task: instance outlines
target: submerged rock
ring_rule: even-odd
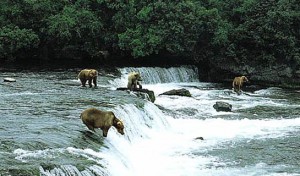
[[[158,95],[175,95],[182,96],[191,97],[191,93],[186,89],[175,89],[168,91],[161,94]]]
[[[155,98],[154,91],[153,91],[146,89],[133,89],[133,91],[130,91],[134,94],[138,97],[141,97],[142,98],[150,101],[153,102],[155,101]],[[128,90],[129,92],[129,89],[128,88],[120,87],[122,88],[117,88],[117,90],[121,90],[125,91],[123,90],[127,91]]]
[[[16,82],[16,79],[12,78],[4,78],[4,82]]]
[[[220,112],[219,111],[231,112],[232,106],[231,104],[225,102],[219,101],[217,101],[213,106],[216,110],[216,111]]]

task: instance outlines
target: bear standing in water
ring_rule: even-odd
[[[108,131],[112,125],[113,126],[114,126],[120,134],[124,135],[124,127],[123,122],[116,117],[112,111],[102,111],[95,108],[90,108],[85,110],[81,113],[80,117],[85,125],[91,130],[94,131],[95,128],[100,128],[103,132],[103,136],[106,137],[107,137]]]
[[[233,88],[236,93],[241,94],[241,88],[243,85],[243,83],[248,82],[248,80],[246,76],[241,76],[239,77],[235,77],[232,84]]]
[[[85,87],[86,81],[88,81],[89,87],[92,87],[92,81],[95,87],[97,87],[97,81],[98,71],[94,69],[84,69],[83,71],[82,69],[78,75],[78,79],[79,78],[83,87]]]
[[[139,85],[139,89],[142,89],[142,85],[138,82],[141,81],[142,81],[142,79],[139,73],[135,72],[130,72],[132,73],[129,73],[128,77],[128,81],[127,88],[131,90],[136,89],[137,89],[137,85]]]

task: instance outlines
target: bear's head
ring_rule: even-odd
[[[249,81],[246,76],[241,76],[243,82],[249,82]]]
[[[113,122],[113,126],[115,127],[120,134],[124,135],[125,134],[124,131],[124,125],[122,121],[117,118],[113,113],[112,116],[114,118]]]
[[[122,121],[118,121],[116,125],[116,128],[119,133],[123,135],[125,134],[124,131],[124,125]]]
[[[93,69],[88,72],[90,73],[88,73],[91,78],[97,77],[98,76],[98,72],[95,70]]]
[[[135,72],[134,75],[136,80],[141,81],[142,81],[142,79],[140,73]]]

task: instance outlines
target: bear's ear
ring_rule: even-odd
[[[122,127],[120,126],[124,126],[123,125],[122,121],[118,121],[117,124],[117,126]]]

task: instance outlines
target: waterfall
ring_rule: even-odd
[[[99,148],[99,151],[87,148],[83,149],[74,147],[68,147],[62,150],[62,152],[84,158],[96,162],[97,164],[88,165],[84,168],[79,168],[75,165],[63,165],[57,166],[52,169],[46,169],[40,166],[40,171],[41,175],[49,176],[64,175],[73,175],[92,176],[96,175],[107,176],[121,175],[125,176],[157,174],[158,173],[165,172],[164,169],[157,171],[145,167],[152,164],[156,165],[160,162],[152,163],[157,158],[150,152],[154,149],[159,150],[160,145],[170,138],[174,138],[174,134],[170,134],[172,117],[165,114],[153,103],[147,101],[137,104],[134,102],[127,104],[121,104],[117,106],[112,110],[118,118],[124,122],[125,130],[125,135],[121,136],[114,127],[109,129],[108,137],[103,139],[104,147]],[[196,67],[192,66],[184,66],[180,67],[163,68],[153,67],[145,67],[135,68],[131,67],[123,68],[118,68],[121,73],[121,77],[113,80],[109,80],[109,86],[123,87],[127,85],[127,77],[128,73],[133,71],[138,72],[142,75],[143,81],[141,83],[147,86],[164,83],[198,82],[198,71]],[[168,150],[167,148],[163,147],[162,150]],[[147,174],[143,173],[146,168]],[[169,142],[173,143],[175,141],[171,140]],[[166,155],[161,158],[165,159]],[[161,157],[159,154],[157,157]]]
[[[46,171],[41,167],[39,168],[41,173],[41,175],[46,176],[84,176],[93,176],[97,175],[102,176],[109,176],[109,174],[105,171],[103,167],[95,165],[89,167],[82,171],[79,171],[79,169],[72,165],[63,165],[59,167],[61,168],[55,168],[49,171],[50,170],[46,170]]]
[[[152,153],[152,150],[164,151],[164,153],[168,153],[169,143],[173,144],[177,140],[169,140],[176,138],[176,133],[172,133],[172,128],[170,124],[173,118],[165,114],[154,104],[150,102],[145,102],[143,106],[135,104],[119,105],[114,111],[117,117],[121,118],[124,122],[125,126],[125,136],[121,137],[117,133],[110,133],[106,144],[108,148],[101,151],[105,154],[105,161],[111,165],[107,167],[108,171],[111,175],[121,175],[125,176],[142,175],[155,175],[170,171],[163,168],[156,170],[156,168],[160,168],[159,163],[156,159],[168,160],[169,156],[160,155],[156,156],[158,153]],[[109,82],[112,85],[118,87],[123,87],[127,85],[127,74],[133,71],[139,72],[143,79],[142,84],[146,85],[146,88],[151,87],[150,85],[165,83],[198,82],[198,71],[196,67],[190,66],[184,66],[180,67],[165,68],[151,67],[143,67],[135,68],[131,67],[123,68],[118,68],[121,73],[121,77]],[[167,146],[166,147],[160,145],[167,142]],[[147,167],[153,164],[153,167]],[[189,141],[192,139],[186,139]]]
[[[132,67],[120,69],[123,74],[128,73],[133,71],[138,72],[142,75],[143,80],[145,84],[167,83],[176,82],[174,83],[183,82],[193,82],[198,81],[198,71],[196,67],[190,66],[184,66],[180,67],[163,68],[155,67],[146,67],[132,68]]]
[[[158,67],[140,67],[136,68],[134,67],[118,68],[121,73],[121,78],[118,78],[113,81],[109,81],[111,84],[117,87],[123,87],[127,85],[127,80],[128,73],[135,71],[140,73],[143,79],[142,84],[148,84],[169,83],[190,82],[199,82],[198,75],[198,71],[197,67],[193,66],[183,66],[179,67],[162,68]]]
[[[40,167],[40,173],[44,176],[55,176],[59,175],[74,176],[72,175],[81,176],[106,176],[117,175],[130,176],[135,175],[132,163],[128,162],[128,156],[132,156],[136,157],[136,150],[131,148],[133,145],[144,140],[149,140],[154,133],[152,132],[159,133],[168,129],[169,123],[165,116],[159,108],[152,103],[146,101],[143,107],[138,107],[134,104],[120,105],[113,110],[116,116],[122,120],[125,126],[125,135],[121,136],[116,129],[112,128],[109,131],[108,137],[103,140],[106,147],[99,149],[101,151],[95,151],[91,149],[81,149],[70,147],[61,150],[60,153],[68,153],[94,161],[100,165],[95,165],[87,166],[83,171],[72,165],[64,165],[58,166],[50,170],[46,170],[42,167]],[[50,151],[39,151],[38,153],[45,153]],[[28,157],[28,151],[23,151]],[[30,155],[36,155],[34,152]],[[140,152],[139,155],[143,155]],[[116,166],[119,169],[115,169]]]
[[[165,116],[159,108],[153,104],[149,102],[145,102],[144,107],[141,109],[132,104],[126,105],[122,105],[117,107],[114,112],[115,112],[116,116],[121,117],[130,117],[123,120],[125,124],[127,136],[132,140],[132,136],[134,138],[147,138],[149,130],[153,129],[154,128],[157,130],[164,130],[169,125],[167,119],[166,121]]]

